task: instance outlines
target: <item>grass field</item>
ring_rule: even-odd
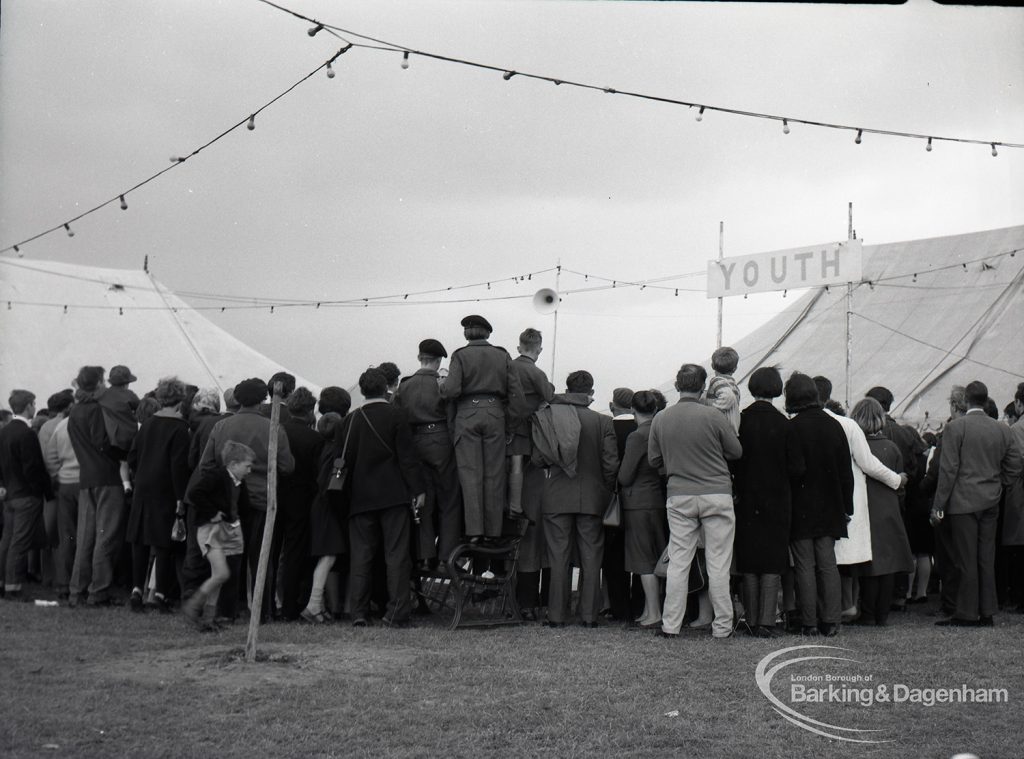
[[[794,704],[810,718],[836,725],[878,730],[869,736],[889,743],[855,744],[827,739],[790,724],[775,712],[754,681],[755,666],[764,655],[788,646],[827,641],[786,636],[773,641],[739,637],[715,642],[705,633],[690,633],[677,640],[663,640],[648,632],[612,624],[595,630],[530,626],[448,632],[428,623],[405,630],[272,624],[261,629],[261,651],[268,659],[250,666],[239,659],[246,632],[242,625],[213,637],[190,630],[180,616],[134,615],[124,608],[92,609],[45,608],[0,601],[0,757],[373,756],[429,757],[606,756],[667,757],[946,757],[969,750],[984,759],[1024,757],[1024,617],[1001,614],[994,629],[936,629],[923,611],[896,615],[890,628],[848,628],[826,643],[844,647],[857,662],[805,662],[776,675],[771,691],[787,702],[790,673],[849,672],[919,688],[968,686],[1006,688],[1008,704]]]

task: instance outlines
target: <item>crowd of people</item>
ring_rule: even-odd
[[[594,410],[594,377],[584,369],[570,373],[560,394],[537,364],[543,337],[532,327],[520,334],[517,358],[489,342],[492,327],[474,314],[461,322],[467,343],[450,355],[437,339],[419,343],[418,370],[404,378],[392,361],[367,369],[359,378],[360,406],[340,387],[325,387],[317,397],[287,373],[243,380],[223,393],[166,377],[140,399],[128,386],[137,380],[127,367],[82,366],[71,388],[54,393],[38,412],[33,392],[14,389],[0,429],[1,567],[5,600],[27,600],[37,585],[73,607],[124,605],[135,611],[179,612],[201,630],[217,630],[245,615],[315,624],[336,620],[401,627],[429,609],[418,590],[421,577],[443,577],[456,569],[486,575],[511,571],[511,561],[450,566],[459,544],[502,542],[517,523],[516,597],[524,619],[557,628],[577,620],[587,628],[612,619],[676,638],[684,627],[708,627],[712,636],[836,635],[843,624],[886,626],[892,613],[939,594],[940,626],[990,627],[998,608],[1024,610],[1024,425],[1024,382],[1001,419],[982,381],[951,389],[948,421],[938,435],[899,424],[889,415],[894,395],[875,386],[848,411],[832,399],[829,379],[760,366],[745,379],[753,402],[741,410],[736,351],[722,347],[711,356],[712,377],[698,364],[683,364],[676,376],[677,403],[655,390],[615,389],[608,414]],[[268,475],[277,472],[276,511],[261,609],[250,609],[268,512]],[[270,460],[273,419],[279,420],[275,459]]]

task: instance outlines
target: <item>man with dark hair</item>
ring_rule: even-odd
[[[347,417],[336,439],[348,439],[344,457],[349,476],[345,484],[345,496],[349,505],[349,522],[351,553],[351,611],[354,626],[366,626],[368,622],[374,556],[382,550],[386,567],[388,602],[384,624],[390,626],[406,626],[411,610],[410,508],[417,513],[426,498],[421,469],[405,412],[386,401],[387,382],[382,372],[372,368],[360,375],[359,385],[365,401],[361,408]]]
[[[232,441],[248,446],[255,454],[251,472],[245,479],[244,486],[247,490],[249,507],[241,516],[245,550],[243,562],[247,560],[249,571],[248,590],[254,586],[266,518],[267,502],[267,475],[270,464],[268,459],[271,421],[260,413],[260,407],[269,394],[266,383],[258,378],[250,378],[238,383],[234,389],[234,398],[241,405],[238,412],[218,422],[212,429],[199,466],[200,473],[225,467],[220,455],[225,443]],[[279,435],[276,466],[279,474],[285,475],[293,472],[295,463],[286,434]],[[263,621],[269,620],[273,591],[273,569],[267,573],[267,582],[263,596],[263,609],[252,611],[260,614]],[[238,598],[243,601],[246,597],[245,572],[232,569],[232,575],[237,575],[240,581],[237,590]],[[232,594],[222,593],[221,607],[230,617]]]
[[[33,547],[33,541],[43,514],[43,501],[52,497],[51,485],[37,437],[31,429],[31,421],[35,413],[35,395],[27,390],[13,390],[8,401],[13,415],[12,420],[0,430],[0,485],[7,491],[3,503],[3,531],[0,540],[0,567],[4,572],[4,597],[10,600],[23,600],[22,587],[27,567],[27,554]]]
[[[115,564],[123,544],[127,515],[125,507],[125,487],[122,475],[122,464],[128,452],[116,446],[108,432],[107,411],[99,402],[105,391],[103,367],[85,366],[78,372],[76,402],[69,413],[68,432],[80,468],[76,556],[69,589],[71,605],[79,603],[87,591],[89,606],[109,605]]]
[[[1022,455],[1009,428],[988,417],[984,410],[989,391],[982,382],[974,381],[967,385],[965,395],[968,408],[964,416],[951,421],[944,429],[937,487],[931,513],[932,524],[948,519],[952,538],[952,559],[956,569],[957,581],[956,609],[952,618],[936,622],[941,626],[992,626],[997,604],[995,577],[995,547],[1000,495],[1003,488],[1020,479],[1022,471]]]
[[[441,396],[456,404],[453,431],[457,464],[464,502],[465,532],[468,536],[498,537],[502,534],[503,516],[507,505],[506,434],[509,424],[522,417],[523,394],[518,376],[512,367],[512,360],[504,348],[493,346],[487,341],[492,331],[490,323],[480,315],[469,315],[461,321],[468,344],[454,352],[451,357],[448,377],[441,383]]]
[[[52,498],[45,500],[43,508],[43,519],[46,537],[46,546],[40,551],[40,561],[43,583],[48,585],[52,584],[60,595],[66,596],[68,583],[70,578],[70,569],[62,576],[62,556],[60,551],[61,537],[58,481],[53,477],[52,484],[54,494]],[[47,401],[47,409],[48,417],[38,430],[38,441],[46,462],[49,444],[58,425],[66,419],[67,413],[74,401],[74,391],[68,388],[50,396]],[[77,496],[75,502],[75,511],[77,515]],[[69,560],[73,561],[73,553]]]
[[[419,369],[412,375],[403,378],[391,402],[406,413],[414,445],[425,474],[426,496],[413,542],[415,558],[421,563],[421,569],[429,569],[429,564],[438,558],[444,563],[461,540],[463,521],[458,475],[451,433],[448,427],[448,402],[440,395],[438,371],[442,360],[448,356],[446,348],[436,339],[426,339],[418,344]]]
[[[537,609],[543,605],[547,594],[541,587],[550,584],[550,572],[541,511],[541,499],[544,479],[542,469],[533,465],[530,460],[533,450],[531,416],[545,403],[551,402],[555,389],[544,372],[536,363],[542,349],[542,334],[534,328],[526,328],[519,337],[518,357],[511,363],[522,387],[524,396],[522,412],[525,417],[515,424],[509,432],[507,449],[509,465],[509,510],[512,515],[524,514],[529,522],[520,545],[517,585],[517,596],[524,618],[530,621],[537,620]]]
[[[342,388],[334,386],[329,386],[322,389],[319,397],[318,410],[321,415],[333,412],[344,418],[348,413],[351,408],[352,403],[350,394]]]
[[[78,516],[79,466],[68,432],[68,416],[74,400],[74,391],[69,389],[50,397],[50,401],[60,399],[53,404],[55,409],[61,409],[51,421],[55,423],[52,428],[44,427],[40,434],[40,441],[46,465],[56,491],[54,500],[56,541],[51,537],[51,543],[54,547],[54,576],[53,583],[59,600],[66,601],[69,597],[69,586],[74,564]],[[44,504],[44,518],[48,506]]]
[[[550,406],[538,412],[534,432],[535,449],[532,455],[533,464],[549,469],[544,483],[541,503],[546,541],[551,565],[551,584],[548,608],[548,625],[554,627],[565,626],[569,612],[571,591],[571,571],[574,548],[580,568],[579,613],[584,627],[596,627],[599,608],[600,572],[603,553],[603,517],[614,490],[619,461],[611,419],[588,408],[593,400],[593,377],[589,372],[581,370],[569,374],[566,383],[567,393],[554,396]]]
[[[400,370],[394,362],[385,361],[376,367],[385,377],[387,384],[387,389],[385,395],[385,401],[391,402],[398,387],[402,375]]]
[[[294,471],[280,476],[278,484],[279,513],[275,526],[275,541],[279,558],[273,563],[278,569],[277,587],[281,603],[281,616],[288,621],[298,619],[310,593],[313,565],[310,556],[310,515],[313,502],[317,495],[321,458],[325,440],[314,428],[315,420],[314,409],[318,401],[306,387],[298,387],[291,392],[286,402],[290,418],[281,425],[295,461]]]
[[[602,565],[604,584],[608,599],[608,608],[601,613],[613,620],[629,621],[634,617],[632,598],[639,599],[643,591],[638,577],[631,588],[629,574],[625,570],[625,530],[621,527],[606,527],[604,553]],[[612,418],[613,429],[616,435],[617,449],[620,461],[623,457],[627,437],[638,428],[631,409],[634,391],[627,387],[614,388],[609,408]]]
[[[266,383],[269,395],[273,396],[275,383],[281,383],[281,396],[278,402],[280,406],[279,420],[282,425],[291,418],[287,402],[296,387],[296,378],[290,373],[283,371],[278,371]],[[268,401],[260,404],[260,413],[269,419],[271,415],[272,401]]]
[[[713,638],[731,637],[733,629],[733,609],[729,587],[735,519],[728,461],[740,458],[742,449],[735,431],[725,415],[716,409],[700,402],[707,376],[703,366],[685,363],[677,373],[676,385],[680,398],[678,403],[655,416],[652,425],[648,451],[649,464],[654,468],[664,467],[668,476],[667,509],[670,532],[668,552],[669,560],[661,635],[672,637],[679,635],[686,606],[690,566],[696,553],[698,535],[703,529],[710,596],[715,615],[712,627]]]

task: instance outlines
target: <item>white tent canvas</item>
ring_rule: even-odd
[[[883,385],[894,393],[893,415],[914,422],[942,422],[947,416],[950,388],[980,379],[1001,408],[1012,399],[1018,383],[1024,381],[1024,225],[1002,229],[921,240],[864,246],[863,282],[855,285],[852,301],[851,403],[861,398],[872,386]],[[842,402],[846,394],[846,286],[809,290],[786,310],[733,345],[741,359],[735,376],[743,394],[743,406],[751,400],[745,384],[753,371],[760,366],[777,366],[785,377],[793,371],[826,376],[834,383],[833,397]],[[660,387],[670,399],[675,396],[672,381]]]
[[[29,389],[45,402],[47,395],[69,386],[81,365],[127,365],[139,379],[131,388],[141,395],[154,387],[161,376],[176,375],[186,383],[223,390],[250,376],[268,379],[274,372],[288,370],[209,321],[144,271],[108,269],[52,262],[3,259],[0,264],[0,403],[4,403],[13,388]],[[297,383],[319,393],[319,385],[297,377]]]

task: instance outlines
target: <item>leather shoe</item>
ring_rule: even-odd
[[[994,618],[991,616],[981,616],[978,621],[978,627],[994,627]]]
[[[663,630],[664,629],[660,629],[656,633],[657,637],[669,639],[676,639],[680,637],[680,633],[669,633]]]
[[[801,627],[801,635],[805,637],[817,637],[821,634],[816,626],[809,626],[805,625]]]
[[[550,620],[544,622],[544,627],[555,628],[561,628],[565,627],[565,622],[557,622]]]
[[[835,623],[821,623],[819,626],[819,632],[824,637],[836,637],[839,632],[839,625]]]

